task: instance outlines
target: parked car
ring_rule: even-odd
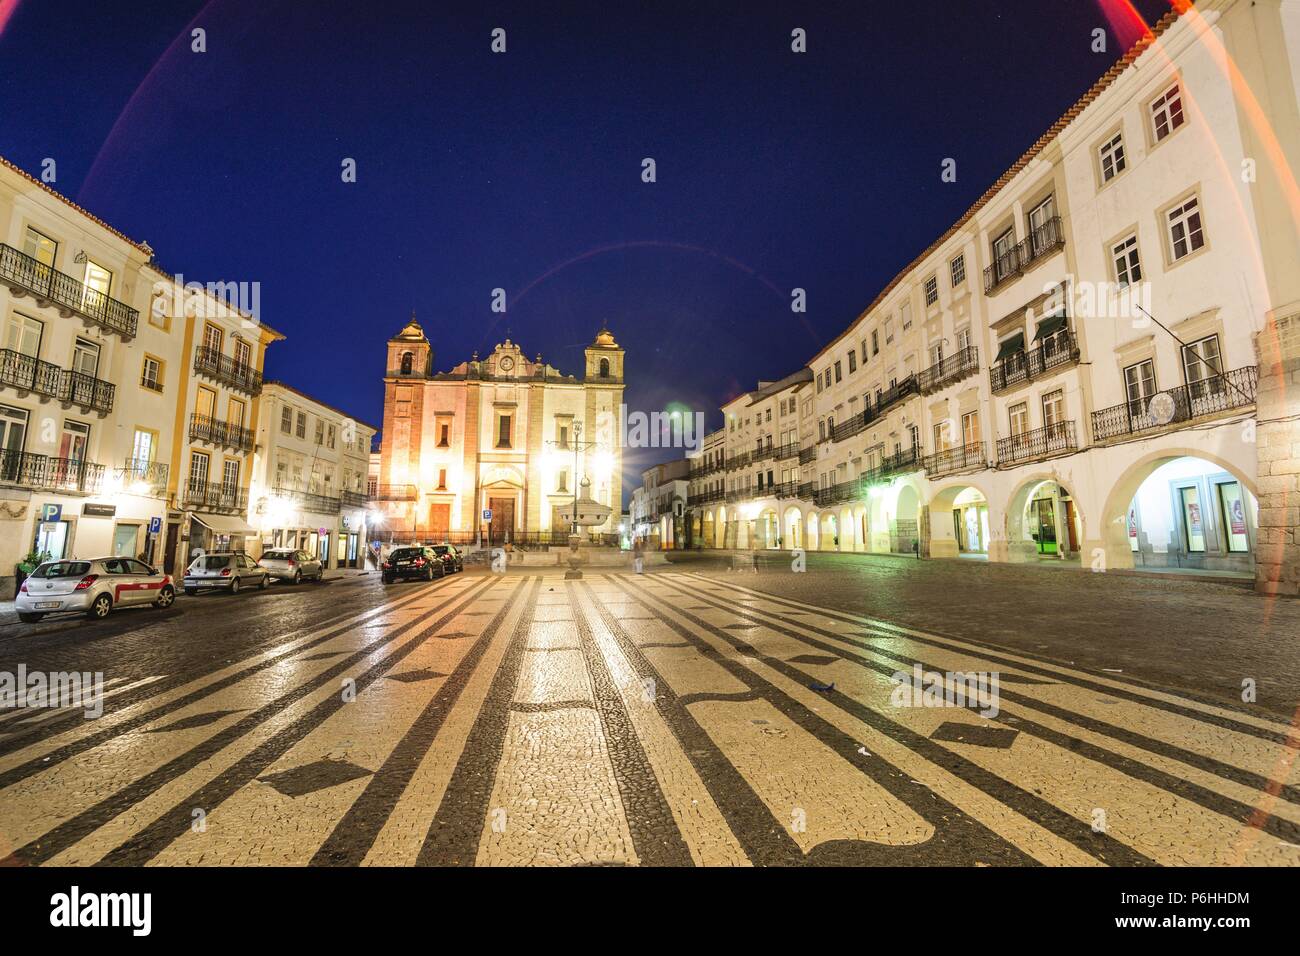
[[[202,589],[223,589],[232,594],[237,593],[247,585],[256,585],[260,590],[268,587],[271,573],[246,554],[234,552],[210,552],[197,556],[187,569],[183,581],[184,590],[187,595],[193,595]]]
[[[452,545],[434,545],[433,550],[442,561],[447,572],[452,573],[464,570],[464,554]]]
[[[323,577],[323,562],[302,550],[274,548],[264,552],[258,562],[274,579],[291,581],[294,585],[306,580],[320,582]]]
[[[385,584],[393,583],[399,577],[404,579],[419,578],[430,581],[449,573],[443,561],[431,546],[411,546],[393,549],[381,565],[382,579]]]
[[[80,611],[95,619],[105,618],[114,607],[148,604],[163,608],[170,607],[176,595],[170,576],[135,559],[124,557],[109,557],[89,560],[58,560],[42,562],[23,582],[16,597],[15,606],[21,621],[32,624],[51,612]]]

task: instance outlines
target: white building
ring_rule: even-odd
[[[363,568],[372,521],[368,483],[372,441],[378,430],[281,382],[271,382],[262,387],[248,522],[256,528],[260,549],[279,547],[299,548],[321,559],[328,568]]]
[[[775,547],[990,558],[999,561],[1066,560],[1101,569],[1145,565],[1254,570],[1262,531],[1271,547],[1261,588],[1294,591],[1300,580],[1295,554],[1296,479],[1284,457],[1300,438],[1289,425],[1263,443],[1255,441],[1261,365],[1279,381],[1300,355],[1300,337],[1284,332],[1300,304],[1300,204],[1286,170],[1300,169],[1300,2],[1210,0],[1181,15],[1173,14],[1111,70],[947,231],[895,278],[845,331],[784,382],[761,386],[727,405],[726,501],[694,482],[695,539],[711,547]],[[1260,359],[1260,335],[1283,344],[1280,360]],[[1258,495],[1293,495],[1260,512]]]

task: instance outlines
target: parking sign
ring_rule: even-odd
[[[160,533],[162,520],[160,516],[154,516],[150,518],[148,529],[148,534],[156,534]]]
[[[492,513],[491,509],[483,509],[483,521],[490,521],[492,517]]]

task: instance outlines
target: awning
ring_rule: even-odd
[[[255,535],[259,533],[238,515],[222,515],[194,512],[193,517],[210,530],[219,534],[228,535],[232,534]]]
[[[1066,316],[1063,311],[1041,321],[1038,325],[1035,337],[1035,342],[1040,341],[1065,327],[1066,323]]]
[[[1018,332],[1009,338],[1002,341],[995,361],[1000,362],[1008,356],[1015,353],[1024,351],[1024,343],[1025,339],[1024,332]]]

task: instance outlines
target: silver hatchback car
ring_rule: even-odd
[[[50,613],[73,611],[83,612],[95,619],[105,618],[114,607],[148,604],[163,608],[170,607],[176,597],[171,577],[135,559],[124,557],[108,557],[89,560],[70,559],[43,562],[20,586],[15,602],[15,608],[22,622],[33,623]]]
[[[196,557],[186,570],[183,582],[184,591],[188,595],[195,595],[199,589],[221,589],[233,594],[237,593],[246,585],[266,589],[271,578],[269,572],[246,554],[241,552],[207,552]]]
[[[318,559],[301,550],[285,548],[272,548],[263,552],[258,564],[266,568],[272,577],[279,580],[286,580],[298,585],[304,580],[319,582],[323,579],[323,563]]]

